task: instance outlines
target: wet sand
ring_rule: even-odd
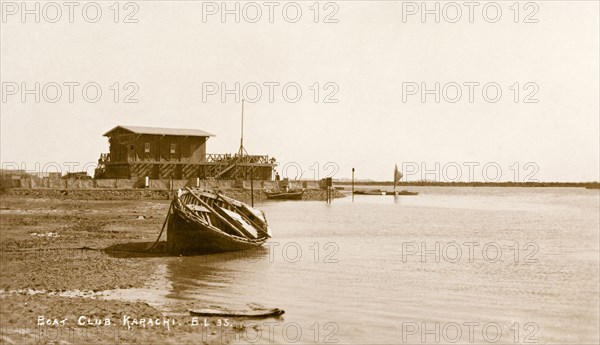
[[[156,240],[169,206],[169,200],[81,200],[66,198],[36,198],[3,194],[0,203],[1,227],[0,235],[1,253],[1,335],[4,343],[104,343],[147,343],[166,344],[199,343],[227,343],[232,341],[222,337],[221,331],[232,337],[235,326],[223,331],[217,325],[218,319],[207,319],[207,325],[193,327],[191,317],[177,317],[178,326],[169,323],[174,321],[172,317],[143,302],[129,302],[117,299],[109,300],[97,297],[107,290],[140,288],[148,284],[161,259],[161,254],[131,255],[136,253],[108,253],[104,248],[142,248]],[[132,325],[132,319],[145,319],[145,327]],[[41,315],[50,325],[38,325]],[[159,321],[160,325],[149,325],[148,319]],[[123,316],[130,316],[127,322],[123,322]],[[191,303],[188,307],[198,307]]]

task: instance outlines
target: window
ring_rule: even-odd
[[[145,143],[145,147],[144,151],[145,153],[149,153],[150,151],[150,143],[148,142]]]
[[[176,146],[178,146],[174,143],[173,142],[170,146],[170,152],[171,154],[175,154],[176,152]]]

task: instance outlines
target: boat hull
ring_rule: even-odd
[[[394,192],[386,192],[389,193],[385,195],[403,195],[407,196],[414,195],[418,195],[418,192],[413,192],[402,190],[404,191],[397,192],[397,194],[394,194]]]
[[[279,316],[284,314],[284,310],[275,308],[271,309],[265,309],[243,310],[235,310],[213,309],[205,309],[189,310],[190,315],[195,316],[220,317],[242,317],[261,318],[274,317]]]
[[[175,255],[188,255],[207,254],[231,251],[236,251],[252,249],[260,246],[264,244],[268,238],[267,236],[260,237],[253,239],[232,235],[212,225],[200,222],[186,207],[177,196],[173,201],[167,225],[167,247],[170,254]]]

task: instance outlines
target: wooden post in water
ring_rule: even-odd
[[[352,171],[352,201],[354,201],[354,179],[355,173],[355,169],[353,166]]]
[[[333,178],[329,177],[325,179],[326,191],[326,199],[327,203],[331,203],[332,199],[332,179]]]

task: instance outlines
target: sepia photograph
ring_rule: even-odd
[[[264,0],[0,0],[0,344],[170,345],[303,344],[425,345],[430,344],[600,344],[600,0],[534,0],[457,1],[445,0]]]

